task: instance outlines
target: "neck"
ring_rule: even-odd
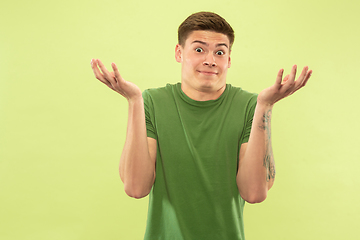
[[[186,87],[186,85],[185,84],[181,84],[181,88],[184,93],[190,98],[196,101],[204,101],[215,100],[219,98],[225,90],[226,88],[226,84],[221,87],[218,89],[212,91],[210,90],[193,89]]]

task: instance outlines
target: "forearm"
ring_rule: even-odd
[[[245,153],[243,155],[239,160],[239,168],[237,178],[237,182],[241,196],[249,202],[260,202],[265,200],[268,191],[273,184],[275,176],[275,167],[271,142],[271,123],[272,105],[265,105],[257,104],[255,111],[250,136]]]
[[[104,65],[99,59],[92,59],[91,64],[95,77],[111,89],[120,94],[128,100],[129,105],[128,120],[128,124],[125,144],[122,153],[119,166],[119,174],[124,184],[125,192],[132,197],[138,198],[146,196],[150,191],[154,182],[155,177],[156,145],[156,140],[154,139],[148,140],[147,135],[145,119],[144,104],[141,91],[134,83],[126,81],[122,78],[115,63],[112,63],[113,72],[109,72]]]
[[[120,176],[124,184],[125,192],[132,197],[138,198],[146,196],[150,191],[155,178],[155,165],[150,156],[146,130],[144,107],[143,99],[141,98],[135,101],[129,101],[129,105],[128,120],[126,140],[121,157],[119,170],[120,172]]]

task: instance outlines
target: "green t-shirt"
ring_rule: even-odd
[[[150,193],[147,226],[144,240],[231,240],[244,239],[243,212],[244,202],[239,193],[236,182],[240,145],[248,141],[257,98],[258,96],[227,84],[224,92],[217,100],[203,101],[196,101],[185,95],[179,83],[161,88],[147,90],[143,92],[147,131],[147,136],[157,140],[156,176],[154,184]]]

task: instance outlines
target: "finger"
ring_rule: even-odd
[[[306,76],[302,86],[305,86],[312,74],[312,70],[309,70]]]
[[[104,64],[98,59],[97,60],[98,64],[102,73],[103,73],[104,78],[111,83],[115,83],[115,82],[114,78],[112,78],[109,72],[106,68]]]
[[[124,83],[124,80],[121,76],[117,67],[115,63],[112,63],[112,67],[114,72],[115,78],[117,81],[118,82],[121,84],[122,83]]]
[[[98,80],[103,81],[104,79],[103,75],[100,71],[98,67],[98,64],[96,59],[92,59],[91,62],[91,66],[95,76]]]
[[[294,90],[295,81],[294,81],[296,73],[297,66],[295,64],[292,68],[291,72],[288,76],[287,80],[282,86],[282,92],[285,93],[289,92],[290,90],[290,92]]]
[[[115,76],[114,72],[110,72],[111,77],[115,78]]]
[[[302,71],[300,75],[296,81],[297,83],[297,85],[302,86],[303,81],[304,82],[306,75],[307,77],[308,70],[308,66],[305,66]]]
[[[298,80],[302,81],[305,77],[308,71],[308,66],[305,66],[302,71],[300,75],[297,80],[298,82]]]
[[[302,71],[300,75],[296,81],[295,80],[294,85],[292,89],[292,92],[294,92],[301,88],[303,85],[303,83],[305,79],[307,72],[308,68],[309,67],[305,66]]]
[[[285,69],[280,69],[277,75],[276,81],[275,84],[276,85],[279,87],[281,86],[282,78],[284,70]]]
[[[110,73],[102,62],[98,59],[97,59],[99,66],[102,72],[103,72],[104,78],[107,81],[105,82],[104,82],[107,86],[114,90],[116,88],[116,84],[117,84],[116,80],[113,74]]]
[[[109,87],[111,86],[111,83],[105,79],[104,75],[103,75],[99,69],[98,62],[96,59],[92,59],[91,64],[95,77],[100,81]]]
[[[292,83],[295,79],[296,74],[297,70],[297,65],[293,65],[289,78],[290,82],[292,81]]]
[[[299,77],[297,81],[297,86],[296,90],[297,90],[303,87],[306,83],[311,75],[312,71],[308,71],[308,66],[305,66],[303,70],[301,75]]]
[[[96,70],[99,70],[95,68],[97,68],[97,64],[96,59],[92,59],[91,62],[91,66],[95,76],[98,77],[96,76],[100,74],[97,74],[100,72]]]
[[[310,71],[306,71],[306,73],[305,77],[304,78],[301,83],[301,85],[297,88],[294,89],[290,94],[290,95],[292,94],[301,88],[304,87],[311,76],[312,72],[312,70],[308,70]],[[307,70],[309,68],[305,69]]]

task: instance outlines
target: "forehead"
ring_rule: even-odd
[[[230,43],[230,42],[228,37],[224,34],[212,31],[209,31],[197,30],[190,33],[185,42],[185,45],[188,45],[194,42],[195,41],[199,41],[204,42],[210,44],[214,44],[225,43],[228,47]]]

